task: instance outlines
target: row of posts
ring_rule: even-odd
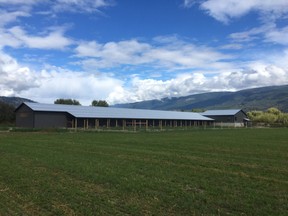
[[[181,127],[185,126],[186,127],[190,127],[194,126],[195,127],[201,125],[199,121],[180,120],[158,120],[159,122],[158,127],[159,127],[161,131],[164,127],[170,126],[171,127]],[[131,125],[136,131],[138,125],[141,129],[143,125],[148,131],[149,125],[149,120],[139,120],[132,120],[128,121],[124,119],[122,121],[122,128],[124,131],[127,126],[127,125]],[[74,120],[72,120],[72,128],[78,129],[78,120],[77,118]],[[83,126],[84,129],[89,129],[89,119],[84,119]],[[100,127],[100,123],[99,119],[95,119],[95,129],[99,129]],[[111,119],[107,119],[106,122],[106,128],[110,128],[111,126]],[[115,127],[117,128],[119,124],[118,123],[119,120],[115,119]],[[152,125],[151,125],[154,129],[155,125],[155,120],[152,120]],[[202,126],[206,127],[207,123],[208,122],[204,121]],[[180,121],[180,126],[178,125],[178,121]],[[169,124],[166,123],[169,122]],[[183,122],[183,121],[184,121],[184,125]]]

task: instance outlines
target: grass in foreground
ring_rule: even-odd
[[[287,215],[288,209],[288,129],[226,129],[224,130],[204,130],[150,133],[87,133],[83,132],[73,133],[0,133],[0,215],[227,215]]]

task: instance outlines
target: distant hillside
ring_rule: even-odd
[[[187,96],[183,97],[173,98],[164,98],[160,100],[152,100],[134,103],[123,104],[119,104],[115,105],[116,107],[131,108],[151,109],[166,110],[189,110],[201,108],[204,109],[222,109],[241,108],[246,111],[255,110],[265,110],[271,107],[276,107],[282,111],[288,112],[288,85],[283,86],[274,86],[258,88],[243,90],[235,92],[220,92],[206,93]]]
[[[35,102],[29,99],[17,97],[8,97],[0,96],[0,102],[1,102],[11,105],[16,108],[18,106],[23,102]]]

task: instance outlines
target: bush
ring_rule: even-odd
[[[252,111],[247,113],[248,117],[254,122],[257,124],[262,123],[260,124],[272,126],[282,126],[280,127],[287,126],[288,124],[288,113],[283,113],[278,109],[274,107],[268,108],[266,112],[260,111]]]

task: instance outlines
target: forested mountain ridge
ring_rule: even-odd
[[[119,104],[115,105],[115,107],[132,108],[147,109],[170,110],[182,110],[205,109],[225,109],[240,108],[246,111],[257,110],[266,110],[271,107],[276,107],[284,112],[288,112],[288,84],[283,86],[273,86],[257,88],[243,90],[235,92],[215,92],[198,94],[186,96],[184,97],[164,98],[160,100],[152,100],[133,103]]]
[[[274,86],[258,88],[248,89],[235,92],[216,92],[206,93],[191,95],[183,97],[164,98],[160,100],[152,100],[133,103],[121,104],[113,105],[116,107],[146,109],[169,110],[188,110],[190,111],[194,109],[225,109],[240,108],[246,111],[257,110],[266,110],[271,107],[275,107],[284,112],[288,112],[288,85],[281,86]],[[33,102],[32,100],[24,98],[16,97],[8,97],[0,96],[0,102],[11,105],[15,108],[23,102]]]
[[[16,108],[17,107],[23,102],[35,102],[29,99],[18,97],[10,97],[0,96],[0,102],[10,105]]]

